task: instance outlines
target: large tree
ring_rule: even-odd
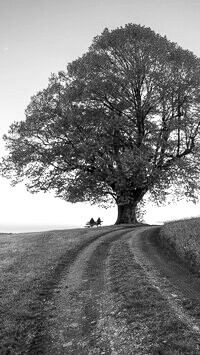
[[[87,201],[104,204],[114,200],[118,207],[117,223],[136,223],[136,206],[148,191],[153,198],[164,200],[166,191],[172,186],[177,186],[179,190],[178,194],[184,194],[191,198],[197,197],[199,187],[199,147],[200,103],[200,60],[192,53],[154,33],[151,29],[132,24],[128,24],[123,28],[110,31],[106,28],[101,35],[96,37],[86,54],[69,64],[66,71],[51,76],[48,87],[34,96],[26,110],[26,120],[12,124],[8,133],[4,137],[9,154],[2,160],[1,169],[3,175],[12,179],[13,184],[25,179],[28,190],[32,192],[54,190],[56,195],[70,202]]]

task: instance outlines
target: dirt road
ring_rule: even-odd
[[[43,292],[48,300],[45,303],[41,318],[38,324],[37,330],[29,348],[28,354],[89,354],[110,354],[109,344],[103,344],[103,351],[99,343],[98,334],[96,334],[96,325],[100,318],[100,315],[103,311],[102,307],[103,293],[105,293],[106,283],[105,277],[106,269],[105,264],[111,245],[119,239],[125,238],[128,232],[130,232],[130,227],[122,228],[109,232],[104,232],[94,241],[82,248],[76,256],[65,264],[64,257],[59,268],[62,268],[62,277],[55,287],[53,283],[51,289],[47,290],[53,295],[48,298],[45,285]],[[54,277],[60,277],[55,273]],[[48,284],[51,284],[51,280],[49,280]]]
[[[115,355],[122,354],[166,354],[191,353],[189,352],[168,352],[172,343],[167,343],[161,322],[159,327],[160,331],[157,342],[159,349],[166,349],[162,351],[150,350],[155,336],[153,326],[156,320],[149,327],[146,320],[150,313],[152,319],[159,311],[162,319],[163,304],[169,310],[171,319],[176,319],[184,325],[183,329],[179,326],[180,332],[185,332],[186,327],[190,331],[188,343],[190,345],[191,334],[197,337],[194,354],[198,354],[200,344],[198,340],[200,333],[200,281],[193,275],[171,255],[166,255],[156,241],[159,227],[144,226],[135,228],[125,227],[103,232],[95,240],[81,248],[69,261],[63,258],[58,268],[53,275],[54,280],[48,280],[48,284],[38,291],[45,300],[42,311],[38,315],[37,325],[26,354],[73,354],[77,355],[108,354]],[[144,302],[139,300],[144,297],[144,293],[152,295],[152,290],[155,290],[155,294],[152,298],[152,304],[145,305],[146,319],[142,317],[143,308]],[[160,309],[156,300],[157,294],[161,297]],[[195,343],[193,337],[191,343]],[[129,299],[127,297],[131,291]],[[159,317],[156,322],[160,322]]]
[[[200,333],[200,278],[193,274],[185,264],[173,253],[164,249],[160,243],[158,229],[153,227],[148,233],[141,233],[130,239],[129,242],[135,258],[138,263],[143,269],[149,281],[159,292],[166,300],[175,313],[185,324]]]

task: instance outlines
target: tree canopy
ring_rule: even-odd
[[[105,204],[114,201],[118,204],[118,216],[117,223],[136,223],[135,208],[147,192],[155,199],[164,200],[166,191],[172,186],[176,186],[181,194],[193,199],[198,197],[200,167],[199,161],[200,91],[200,60],[195,55],[155,33],[150,28],[129,24],[111,31],[105,29],[101,35],[94,38],[92,45],[84,55],[68,65],[67,70],[51,75],[48,87],[34,96],[26,110],[26,120],[12,124],[8,133],[4,137],[9,154],[2,159],[1,169],[2,175],[12,179],[13,184],[25,179],[28,191],[33,192],[53,190],[58,196],[69,202],[89,201],[93,203]]]

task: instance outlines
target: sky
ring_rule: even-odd
[[[200,56],[200,0],[194,0],[57,0],[0,0],[0,157],[6,154],[2,137],[8,130],[10,125],[15,121],[25,120],[24,112],[32,96],[46,87],[51,73],[56,73],[60,70],[65,70],[68,63],[85,53],[96,35],[101,34],[105,27],[112,29],[131,23],[143,25],[164,36]],[[96,218],[101,217],[104,225],[113,224],[118,216],[116,207],[105,209],[81,203],[73,204],[60,200],[49,193],[29,194],[22,183],[12,188],[9,180],[0,177],[0,232],[18,232],[57,229],[75,227],[82,227],[91,217]],[[200,204],[196,205],[182,201],[181,203],[158,207],[148,204],[146,218],[147,223],[158,223],[168,220],[200,215]]]

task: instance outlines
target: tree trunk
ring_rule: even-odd
[[[118,215],[117,220],[115,224],[136,224],[138,223],[137,218],[136,211],[138,203],[140,202],[147,191],[147,189],[141,189],[139,188],[136,190],[129,191],[129,193],[127,197],[127,193],[122,193],[120,197],[119,195],[117,201],[118,211]]]
[[[128,203],[130,204],[122,205],[118,205],[118,215],[117,220],[115,224],[137,224],[138,222],[136,216],[136,204],[134,204]]]

